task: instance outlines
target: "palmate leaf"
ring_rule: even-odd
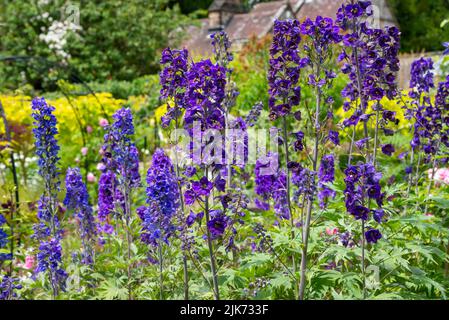
[[[125,285],[125,277],[119,278],[110,278],[105,282],[102,283],[98,289],[100,299],[110,300],[114,300],[118,299],[120,300],[124,300],[128,298],[128,290]]]
[[[264,253],[257,253],[245,258],[242,262],[242,267],[243,269],[247,269],[255,267],[262,266],[270,262],[271,260],[271,255]]]
[[[276,273],[274,278],[270,280],[270,284],[275,288],[280,289],[284,288],[287,290],[292,289],[293,287],[293,283],[292,278],[283,273]]]

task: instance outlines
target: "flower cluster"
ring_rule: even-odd
[[[300,203],[300,199],[302,196],[303,201],[313,201],[315,197],[316,193],[316,172],[302,166],[296,162],[289,162],[288,166],[292,176],[292,183],[296,188],[294,195],[294,199],[296,203]]]
[[[168,243],[169,238],[174,234],[175,227],[172,221],[179,207],[179,188],[177,178],[171,160],[167,157],[162,149],[158,149],[153,156],[152,164],[147,173],[147,201],[148,207],[143,207],[139,208],[138,213],[142,221],[142,231],[141,238],[144,243],[151,245],[155,247],[161,245],[161,241]]]
[[[345,178],[346,188],[344,192],[346,200],[345,200],[347,211],[357,220],[368,221],[370,213],[372,213],[373,219],[378,223],[382,223],[384,220],[384,210],[382,209],[384,197],[384,195],[381,190],[380,181],[382,177],[381,173],[377,172],[375,168],[371,163],[347,167],[345,171]],[[365,234],[367,241],[376,243],[379,237],[372,237],[378,231],[374,229],[370,229]],[[369,209],[371,200],[375,200],[375,201],[379,209]]]
[[[45,272],[49,272],[50,279],[54,294],[55,296],[60,290],[65,291],[66,285],[66,281],[69,275],[61,268],[62,260],[62,250],[61,245],[59,239],[55,238],[51,238],[50,240],[41,242],[39,248],[39,252],[37,255],[38,262],[36,270],[37,273]]]
[[[210,37],[212,39],[212,43],[213,50],[217,63],[223,67],[228,68],[229,63],[233,61],[233,55],[231,51],[230,52],[231,47],[231,43],[226,32],[222,31],[211,34]]]
[[[411,72],[410,89],[411,87],[410,97],[417,98],[417,94],[428,93],[434,86],[434,75],[433,71],[434,69],[433,60],[430,58],[421,58],[414,61],[411,66]]]
[[[58,131],[56,127],[57,121],[53,113],[55,108],[48,105],[44,98],[37,98],[32,101],[32,116],[34,120],[34,126],[33,131],[35,138],[36,153],[38,157],[39,172],[44,181],[44,193],[41,197],[38,204],[38,215],[39,223],[34,226],[34,236],[41,241],[38,256],[38,265],[37,272],[42,272],[49,271],[50,280],[53,288],[54,295],[58,294],[59,290],[64,290],[67,274],[62,268],[61,250],[60,241],[62,236],[62,232],[57,214],[58,208],[58,201],[57,197],[60,189],[59,173],[58,166],[59,157],[58,153],[60,149],[57,142],[56,137]]]
[[[333,183],[335,179],[335,174],[334,155],[326,155],[322,157],[320,166],[318,174],[318,180],[319,178],[318,187],[319,189],[318,196],[320,203],[321,208],[325,208],[327,200],[330,198],[335,198],[336,192],[328,187],[328,183]]]
[[[69,168],[66,175],[66,190],[67,188],[66,196],[64,200],[64,204],[69,210],[73,210],[79,226],[80,234],[83,243],[84,249],[82,256],[82,262],[85,264],[93,264],[93,248],[97,231],[96,228],[95,219],[93,215],[93,210],[89,202],[89,195],[86,186],[82,180],[82,176],[80,172],[79,168]]]
[[[307,58],[302,59],[299,55],[299,47],[301,40],[301,28],[300,23],[296,20],[288,20],[284,21],[276,20],[274,25],[273,40],[270,50],[270,68],[268,76],[270,100],[269,98],[270,118],[274,120],[290,113],[294,107],[299,105],[301,97],[301,88],[299,84],[300,71],[308,62]]]
[[[1,214],[0,215],[0,249],[4,249],[7,245],[8,243],[8,236],[4,230],[3,227],[6,223],[6,221],[5,217]],[[9,253],[0,253],[0,262],[3,261],[10,260],[12,259],[12,255]]]
[[[256,205],[261,209],[268,210],[270,206],[267,202],[274,199],[274,207],[276,215],[281,219],[287,220],[290,219],[290,213],[288,204],[287,185],[287,176],[284,170],[279,170],[277,160],[278,154],[268,154],[266,157],[260,158],[256,161],[255,172],[255,193],[262,198],[264,202],[256,201]]]
[[[17,298],[18,296],[16,290],[21,290],[23,286],[19,283],[19,279],[15,279],[5,275],[0,283],[0,300],[13,300]]]
[[[180,118],[181,114],[181,110],[185,108],[185,94],[188,85],[187,74],[189,66],[188,57],[189,55],[187,49],[179,50],[173,50],[167,47],[162,53],[162,57],[160,63],[165,66],[160,75],[160,82],[162,87],[160,95],[163,100],[167,100],[167,112],[161,119],[163,127],[168,127],[173,119],[174,120]]]
[[[137,148],[131,140],[131,138],[134,134],[133,117],[130,108],[120,108],[113,116],[114,122],[108,129],[108,131],[104,138],[105,143],[102,148],[101,152],[103,155],[103,161],[107,169],[114,170],[121,186],[125,189],[140,187],[141,180],[139,172],[139,157]]]
[[[194,123],[198,122],[202,132],[208,129],[214,129],[221,130],[225,128],[225,112],[223,102],[225,97],[226,77],[226,70],[217,64],[212,63],[210,60],[203,60],[193,64],[187,74],[189,83],[187,93],[187,105],[184,117],[185,127],[192,136]]]
[[[344,121],[344,126],[355,126],[360,120],[367,121],[370,117],[364,114],[369,101],[379,101],[385,96],[391,99],[397,96],[396,74],[399,69],[399,60],[398,56],[400,44],[400,32],[395,26],[388,26],[383,29],[370,28],[366,19],[373,15],[371,1],[359,1],[343,5],[339,10],[337,16],[337,23],[344,32],[343,41],[345,48],[339,56],[339,61],[344,61],[342,72],[349,76],[350,81],[342,92],[343,97],[350,99],[344,104],[347,111],[351,108],[351,103],[360,100],[360,105],[349,119]]]

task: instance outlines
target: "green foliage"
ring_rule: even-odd
[[[389,0],[388,2],[392,9],[399,23],[402,34],[402,51],[406,52],[435,51],[442,51],[442,42],[448,39],[447,30],[441,29],[441,22],[449,16],[449,2],[446,0]]]
[[[125,80],[130,81],[136,77],[157,72],[159,67],[158,62],[161,49],[168,45],[169,41],[175,42],[179,39],[175,30],[184,20],[177,6],[170,8],[167,0],[105,1],[79,1],[79,22],[81,30],[68,31],[64,50],[69,56],[65,58],[41,39],[41,35],[47,32],[53,21],[68,21],[64,15],[65,1],[61,0],[51,1],[44,6],[33,0],[19,1],[0,0],[0,51],[2,57],[16,56],[33,58],[29,60],[20,59],[13,62],[0,62],[0,80],[13,89],[24,81],[31,84],[37,89],[56,89],[55,81],[61,78],[76,82],[81,78],[86,81]]]

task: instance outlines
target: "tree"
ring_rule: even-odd
[[[184,20],[177,6],[169,7],[169,0],[116,0],[112,1],[92,0],[82,0],[73,8],[68,8],[65,0],[40,1],[32,0],[0,0],[0,56],[22,56],[40,58],[31,60],[23,60],[19,63],[0,63],[0,80],[6,81],[12,88],[24,80],[38,89],[50,89],[56,78],[76,74],[88,81],[94,80],[101,81],[108,79],[127,80],[157,71],[160,50],[172,41],[176,41],[179,37],[175,31]],[[67,20],[75,18],[75,22]],[[79,17],[75,16],[79,11]]]
[[[442,43],[447,37],[447,30],[441,29],[441,22],[449,16],[449,0],[389,0],[390,5],[399,22],[402,34],[402,51],[407,52],[416,51],[414,52],[425,51],[442,51]]]

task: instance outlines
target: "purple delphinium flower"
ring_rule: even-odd
[[[199,122],[200,128],[202,132],[208,129],[212,129],[221,130],[225,128],[225,111],[222,103],[225,97],[226,77],[226,70],[217,64],[212,63],[210,60],[202,60],[192,65],[187,75],[189,83],[187,91],[187,103],[184,118],[185,127],[192,136],[193,132],[193,126],[195,122]]]
[[[221,31],[211,34],[210,37],[212,40],[213,54],[214,52],[216,62],[221,66],[228,69],[229,63],[233,61],[233,55],[231,51],[231,43],[228,36],[225,31]]]
[[[384,195],[381,190],[380,181],[382,177],[381,173],[376,171],[375,167],[369,163],[367,164],[362,164],[354,166],[349,166],[345,171],[345,181],[346,185],[345,194],[345,200],[347,211],[354,216],[356,220],[361,220],[368,221],[370,212],[373,212],[373,217],[378,222],[383,220],[379,218],[379,209],[381,209],[383,205]],[[376,210],[370,210],[368,207],[368,202],[373,199],[379,208]]]
[[[411,66],[411,75],[410,86],[413,90],[413,92],[424,93],[428,93],[432,87],[434,89],[434,75],[433,71],[434,69],[433,60],[430,58],[421,58],[414,61]],[[414,96],[416,95],[411,93],[410,96]]]
[[[38,216],[39,222],[33,227],[34,231],[34,237],[41,241],[37,257],[38,263],[37,272],[43,272],[48,271],[53,290],[53,296],[56,297],[61,290],[65,290],[65,281],[67,277],[67,273],[62,269],[62,262],[60,242],[62,235],[62,230],[58,219],[57,212],[59,205],[57,196],[60,190],[60,184],[58,163],[60,159],[58,154],[60,149],[57,142],[56,137],[58,131],[56,126],[57,120],[53,113],[55,108],[48,105],[44,98],[35,98],[32,102],[32,116],[34,120],[34,126],[33,131],[35,139],[36,154],[38,157],[39,173],[44,181],[44,192],[38,203]]]
[[[245,120],[245,124],[246,123],[248,127],[254,127],[257,122],[259,118],[264,106],[262,102],[258,102],[252,107]]]
[[[3,227],[6,223],[6,220],[4,216],[0,213],[0,249],[4,249],[7,246],[8,242],[8,236],[6,232],[4,231]],[[10,260],[12,259],[12,255],[9,253],[0,253],[0,262],[3,261]]]
[[[382,151],[385,155],[392,156],[392,155],[395,151],[395,149],[393,145],[391,144],[384,144],[386,145],[382,145]]]
[[[382,237],[382,235],[379,230],[375,229],[369,229],[369,230],[365,232],[365,236],[367,241],[370,243],[377,243]]]
[[[372,28],[367,21],[373,14],[371,1],[353,1],[342,6],[337,13],[337,23],[345,34],[342,39],[345,47],[339,57],[339,61],[342,62],[342,72],[348,75],[350,81],[342,92],[343,97],[349,99],[345,103],[345,111],[352,110],[352,115],[342,122],[345,127],[356,126],[360,121],[364,122],[365,129],[372,115],[365,115],[369,101],[380,101],[385,97],[391,100],[395,98],[398,93],[396,75],[399,70],[399,64],[400,32],[395,26],[388,26],[383,29]],[[359,144],[360,149],[369,146],[369,140],[364,140],[365,145]],[[377,108],[381,108],[379,103]]]
[[[176,214],[180,204],[179,199],[179,189],[178,182],[173,165],[171,161],[162,149],[157,149],[153,156],[152,163],[147,173],[147,186],[146,190],[147,196],[147,207],[139,207],[138,214],[142,221],[142,229],[141,238],[143,242],[154,247],[162,246],[162,242],[169,243],[169,238],[175,233],[175,227],[173,223],[173,219]]]
[[[301,88],[299,84],[300,70],[308,63],[308,59],[300,59],[298,48],[301,41],[301,28],[300,23],[296,20],[288,20],[284,21],[276,20],[274,24],[273,39],[270,51],[270,68],[268,76],[269,90],[270,100],[269,98],[270,119],[274,120],[290,113],[295,106],[299,105],[301,96]]]
[[[180,50],[174,50],[167,48],[162,51],[162,57],[160,62],[164,67],[160,74],[160,81],[162,88],[160,93],[161,99],[166,101],[167,105],[167,112],[161,119],[163,127],[168,127],[172,121],[180,118],[181,114],[181,110],[185,108],[185,95],[188,85],[187,74],[189,66],[188,57],[188,52],[186,49]]]
[[[279,169],[277,165],[277,154],[269,154],[267,157],[261,158],[256,161],[255,172],[255,191],[258,196],[261,196],[264,201],[274,200],[274,206],[276,215],[281,219],[289,219],[290,215],[288,203],[286,187],[287,183],[287,177],[285,171]],[[266,207],[265,203],[262,207]]]
[[[220,211],[211,211],[211,218],[207,223],[207,227],[212,236],[213,240],[223,236],[226,229],[228,225],[228,220],[226,216]]]
[[[445,50],[443,53],[443,55],[449,55],[449,42],[444,42],[443,45],[446,49]]]
[[[89,195],[86,186],[83,181],[79,168],[69,168],[66,177],[66,187],[67,191],[64,203],[68,210],[73,210],[75,217],[78,221],[81,239],[83,244],[82,263],[87,264],[92,264],[94,260],[94,252],[95,240],[97,232],[95,219],[93,215],[93,210],[89,202]]]
[[[320,203],[320,208],[326,208],[326,203],[329,198],[335,198],[336,192],[328,187],[327,184],[334,182],[335,178],[335,174],[334,155],[325,155],[321,160],[321,162],[318,174],[318,180],[319,178],[318,186],[319,190],[318,192],[318,196]]]
[[[20,283],[19,279],[12,278],[8,276],[4,276],[1,281],[0,284],[0,300],[16,300],[18,296],[16,291],[22,289],[22,285]]]
[[[329,132],[328,139],[333,142],[336,146],[340,145],[340,141],[339,134],[337,131],[334,131],[330,130]]]

